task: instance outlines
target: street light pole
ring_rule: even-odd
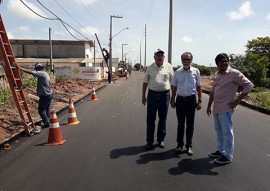
[[[122,44],[122,61],[124,61],[123,56],[124,55],[123,50],[123,46],[125,45],[129,45],[127,44]]]
[[[117,16],[111,15],[110,18],[110,31],[109,46],[109,72],[113,73],[112,72],[112,18],[122,18],[121,16]]]
[[[169,19],[169,29],[168,44],[168,61],[171,65],[172,63],[171,64],[172,58],[172,28],[173,12],[173,0],[170,0],[170,4]]]

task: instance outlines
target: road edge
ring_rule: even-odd
[[[5,148],[5,144],[10,144],[10,145],[14,143],[17,140],[24,137],[27,137],[24,129],[21,129],[21,130],[10,137],[5,139],[5,140],[0,143],[0,152],[1,152],[6,149],[3,148]],[[87,97],[91,95],[92,93],[92,91],[90,92],[89,93],[85,95],[81,98],[73,102],[74,105],[76,105]],[[57,116],[60,116],[65,111],[68,109],[68,105],[56,111]],[[106,87],[107,85],[105,84],[101,86],[97,88],[96,87],[96,92]],[[40,122],[41,121],[37,121],[36,124]]]

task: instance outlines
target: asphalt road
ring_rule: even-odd
[[[224,166],[215,165],[212,159],[207,156],[209,151],[216,151],[216,136],[213,125],[213,118],[206,115],[207,94],[203,96],[203,109],[196,113],[196,118],[193,148],[195,156],[188,156],[184,151],[177,157],[173,151],[176,145],[176,130],[177,122],[174,108],[169,110],[167,125],[167,133],[164,150],[158,147],[148,152],[144,151],[146,127],[146,106],[141,105],[141,90],[143,74],[134,72],[127,80],[123,78],[97,92],[98,101],[89,101],[89,97],[79,103],[75,106],[77,116],[80,121],[78,125],[66,125],[67,119],[67,113],[58,116],[63,136],[66,141],[62,146],[43,146],[48,137],[48,129],[43,130],[41,134],[21,139],[13,145],[13,149],[0,152],[0,191],[48,191],[72,191],[76,190],[99,191],[198,191],[214,190],[225,191],[263,191],[270,190],[269,182],[270,166],[270,119],[269,115],[262,114],[244,107],[239,106],[234,116],[235,132],[235,155],[232,163]]]

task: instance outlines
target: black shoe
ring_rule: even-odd
[[[214,162],[218,163],[219,164],[227,164],[232,162],[232,160],[229,160],[227,157],[223,156],[219,158],[214,160]]]
[[[218,150],[215,152],[209,152],[208,156],[212,157],[213,158],[219,158],[223,156]]]
[[[159,142],[158,145],[158,147],[163,148],[165,148],[164,142]]]
[[[43,128],[49,128],[50,124],[49,123],[45,123],[42,127]]]
[[[147,144],[145,148],[146,152],[147,151],[155,149],[153,148],[153,144]]]
[[[189,149],[188,147],[186,151],[188,155],[192,156],[194,154],[192,150],[191,151],[191,147],[189,147]]]
[[[180,153],[183,148],[183,146],[179,146],[179,144],[175,149],[175,153],[178,154]]]

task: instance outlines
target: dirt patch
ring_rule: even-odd
[[[79,99],[92,92],[92,86],[96,89],[104,86],[104,82],[95,82],[87,80],[78,79],[72,80],[63,79],[60,82],[53,84],[54,98],[53,96],[52,107],[53,109],[58,110],[66,106],[67,106],[69,98],[72,97],[73,101],[75,101]],[[4,104],[0,106],[0,143],[7,139],[11,138],[15,134],[23,130],[23,127],[20,122],[21,121],[13,98],[7,100]],[[36,91],[32,89],[27,88],[23,90],[27,99],[27,103],[33,119],[36,122],[40,120],[40,117],[37,110],[38,106],[38,100],[33,99],[31,95],[36,95]]]

